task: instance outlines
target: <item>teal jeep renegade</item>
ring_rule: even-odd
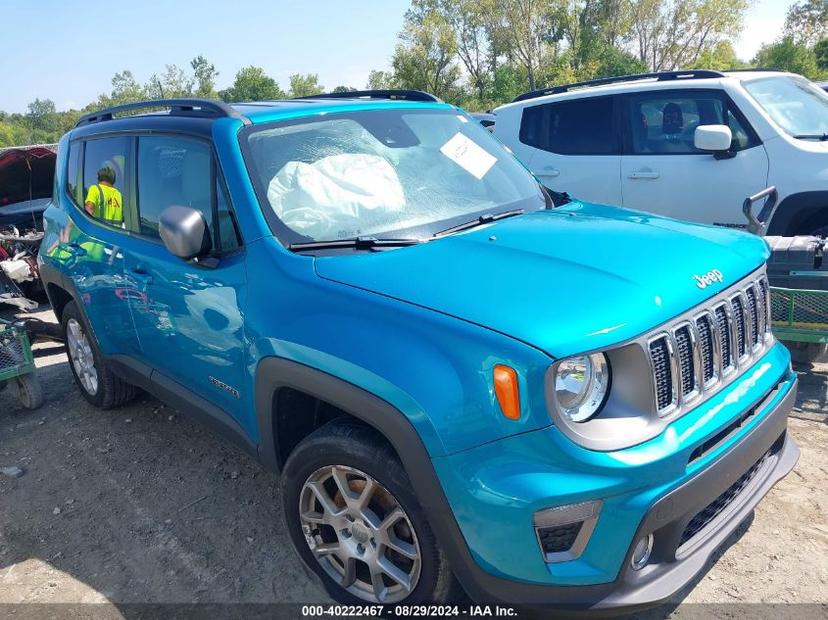
[[[452,600],[460,584],[473,599],[530,605],[629,608],[657,603],[693,580],[713,553],[797,460],[798,449],[785,430],[797,387],[787,351],[770,334],[765,242],[745,233],[582,202],[544,188],[499,142],[461,110],[417,91],[384,91],[234,105],[202,100],[171,100],[132,104],[87,115],[60,141],[55,189],[39,261],[51,304],[64,329],[72,371],[86,400],[104,409],[122,405],[140,388],[216,427],[267,467],[282,472],[285,522],[300,557],[336,600],[389,605]]]

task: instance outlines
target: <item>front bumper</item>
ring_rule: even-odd
[[[672,430],[678,437],[673,445],[682,445],[681,438],[690,446],[662,459],[654,457],[647,462],[635,462],[636,457],[645,460],[659,451],[648,447],[629,455],[628,463],[616,462],[615,470],[585,464],[584,471],[552,471],[538,466],[541,456],[527,434],[513,446],[499,445],[500,457],[481,469],[488,457],[478,454],[462,463],[456,459],[451,465],[458,479],[468,478],[476,460],[476,506],[456,502],[446,464],[436,466],[474,559],[454,569],[472,597],[512,604],[599,608],[631,608],[651,606],[665,600],[694,579],[715,551],[750,513],[771,487],[794,467],[800,451],[786,432],[787,416],[795,401],[796,376],[787,369],[787,361],[779,375],[768,370],[741,399],[725,396],[715,414],[726,419],[725,427],[753,408],[752,419],[742,425],[695,465],[688,465],[689,451],[701,436],[711,433],[710,412],[700,412]],[[598,498],[605,501],[595,530],[582,558],[559,564],[543,564],[536,542],[529,536],[524,544],[521,533],[531,528],[531,514],[543,505],[521,502],[543,487],[548,496],[550,485],[559,488],[558,505]],[[654,548],[649,564],[638,572],[630,569],[630,557],[636,540],[649,533],[654,534]],[[500,532],[501,549],[481,548],[481,541],[491,540],[483,528]],[[484,514],[472,516],[468,510],[480,511],[480,504],[489,502]],[[707,508],[711,518],[695,518]],[[692,535],[689,540],[686,531],[694,517]],[[591,486],[586,493],[577,493],[576,489]],[[503,488],[514,489],[507,498]],[[525,471],[528,462],[535,471]]]

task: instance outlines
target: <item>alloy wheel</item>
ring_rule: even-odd
[[[331,578],[349,593],[363,600],[387,604],[400,601],[412,593],[418,583],[421,567],[421,550],[412,522],[398,500],[383,486],[371,476],[354,468],[341,465],[333,465],[318,469],[306,481],[301,491],[299,511],[303,533],[314,558]]]
[[[66,343],[70,359],[79,381],[84,390],[93,397],[98,391],[98,375],[95,365],[93,352],[89,341],[81,324],[75,318],[70,318],[67,323],[67,338]]]

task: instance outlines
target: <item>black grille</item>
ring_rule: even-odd
[[[659,410],[665,409],[672,403],[673,385],[672,372],[671,374],[669,350],[666,337],[660,337],[650,343],[650,351],[656,388],[657,404]]]
[[[700,352],[700,356],[702,367],[702,374],[703,380],[706,384],[713,379],[715,375],[714,356],[713,337],[711,325],[711,319],[707,314],[698,318],[696,322]]]
[[[722,305],[715,309],[715,316],[721,340],[722,363],[723,369],[733,365],[733,359],[731,347],[731,328],[727,316],[726,307]]]
[[[766,453],[762,458],[717,498],[701,511],[695,515],[686,527],[682,535],[679,548],[693,538],[732,503],[753,479],[770,453]]]
[[[745,355],[746,351],[746,325],[744,308],[741,297],[735,297],[732,302],[732,310],[736,333],[736,351],[739,358]]]
[[[537,529],[539,542],[543,552],[546,554],[559,553],[569,551],[572,547],[582,526],[583,521],[570,524],[548,527],[542,527]]]
[[[676,347],[681,373],[681,387],[682,395],[686,395],[692,392],[695,388],[693,349],[689,327],[685,325],[677,329],[675,333]]]
[[[746,291],[746,295],[747,301],[749,318],[752,329],[752,344],[754,345],[759,342],[760,330],[760,309],[758,306],[756,294],[753,287],[749,287]]]

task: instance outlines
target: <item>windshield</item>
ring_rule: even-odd
[[[793,136],[802,137],[810,136],[816,138],[828,133],[828,94],[806,79],[801,77],[781,76],[759,79],[744,83],[745,88],[760,105],[782,129]]]
[[[262,200],[281,225],[276,235],[289,242],[356,238],[360,236],[389,237],[429,237],[438,231],[481,214],[519,208],[542,209],[545,201],[537,182],[493,136],[474,121],[452,109],[421,109],[401,108],[313,115],[254,129],[247,135],[247,154]]]

